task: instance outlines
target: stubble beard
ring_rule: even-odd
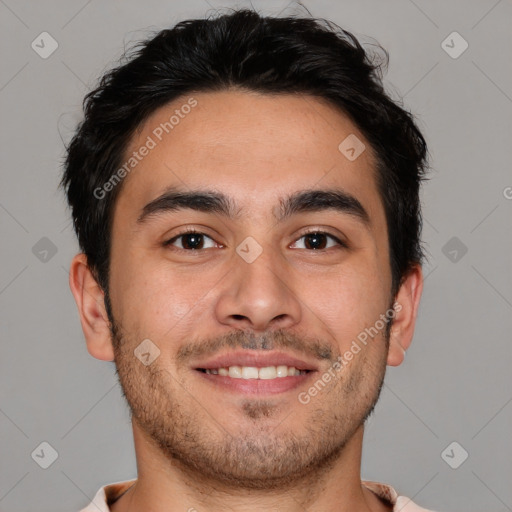
[[[381,392],[386,369],[385,359],[373,364],[362,355],[358,370],[350,368],[342,371],[336,385],[319,393],[320,399],[303,406],[298,400],[296,407],[309,408],[307,419],[299,431],[295,427],[293,411],[283,418],[275,401],[248,397],[240,403],[240,425],[227,424],[223,419],[212,414],[208,407],[208,397],[193,397],[186,388],[186,382],[181,382],[168,370],[154,363],[145,367],[134,355],[133,351],[137,344],[122,333],[118,324],[111,320],[111,331],[114,348],[116,369],[123,395],[128,403],[132,418],[144,433],[146,438],[155,445],[171,464],[180,468],[188,476],[234,488],[259,490],[284,489],[316,481],[335,464],[350,439],[373,411]],[[387,349],[389,338],[387,332],[384,337]],[[250,423],[250,429],[239,427]]]

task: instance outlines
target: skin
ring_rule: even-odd
[[[233,90],[221,92],[192,94],[199,104],[126,176],[114,212],[109,289],[115,325],[110,325],[104,305],[104,293],[94,279],[83,254],[76,255],[71,265],[70,286],[76,300],[89,353],[100,360],[115,361],[123,391],[130,405],[138,472],[138,482],[110,507],[117,512],[142,510],[253,511],[378,511],[391,510],[361,483],[360,474],[364,421],[377,401],[387,365],[398,366],[411,342],[422,289],[421,267],[413,266],[394,299],[400,304],[387,340],[382,329],[308,404],[301,404],[297,396],[313,383],[270,397],[227,392],[208,382],[192,366],[192,357],[177,358],[183,352],[212,346],[214,354],[248,346],[257,351],[268,345],[309,359],[312,346],[322,347],[331,357],[315,359],[320,378],[365,328],[372,326],[393,302],[386,219],[376,185],[372,150],[355,125],[345,116],[325,102],[310,96],[268,95]],[[240,217],[235,219],[188,209],[161,214],[141,224],[136,221],[144,206],[173,184],[186,190],[210,188],[230,196],[239,206]],[[322,189],[339,187],[358,198],[370,217],[369,229],[353,215],[333,210],[299,213],[278,224],[273,215],[281,197],[305,189]],[[135,135],[126,155],[140,147],[155,128],[188,100],[188,96],[164,106],[147,119]],[[206,234],[204,250],[187,250],[183,238],[164,248],[163,243],[179,234],[187,226]],[[354,161],[347,160],[337,146],[351,133],[366,144],[366,150]],[[328,237],[324,251],[312,249],[303,232],[326,231],[349,244],[344,248]],[[253,263],[247,263],[235,249],[249,235],[259,243],[263,252]],[[146,338],[159,348],[160,356],[146,367],[132,352]]]

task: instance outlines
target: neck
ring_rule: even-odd
[[[213,512],[223,512],[227,509],[235,512],[279,510],[281,512],[302,512],[312,510],[321,510],[327,512],[383,512],[391,510],[374,494],[361,484],[360,471],[363,434],[364,428],[360,427],[346,444],[337,458],[301,480],[286,485],[281,488],[273,486],[267,490],[240,489],[222,482],[214,481],[184,466],[177,461],[166,458],[152,441],[148,438],[132,418],[138,475],[137,480],[109,509],[113,512],[134,512],[142,510],[149,512],[162,512],[172,510],[179,510]]]

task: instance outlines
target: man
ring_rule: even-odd
[[[387,485],[360,479],[363,426],[379,397],[387,365],[400,365],[411,342],[422,289],[419,186],[426,169],[426,144],[411,115],[387,98],[379,78],[380,69],[351,34],[321,20],[265,17],[242,9],[210,20],[187,20],[143,43],[125,64],[109,72],[85,100],[85,118],[68,148],[63,180],[82,252],[71,261],[70,280],[90,355],[115,363],[124,395],[130,407],[138,471],[137,479],[105,485],[85,511],[304,511],[425,511]]]

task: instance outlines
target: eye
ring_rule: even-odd
[[[316,250],[325,250],[337,245],[339,246],[346,247],[348,246],[336,237],[326,232],[320,231],[312,231],[301,236],[291,247],[294,248]],[[304,242],[302,243],[303,247],[297,247],[298,242],[304,239]],[[329,245],[329,239],[334,242]]]
[[[190,230],[177,235],[164,243],[164,246],[173,246],[180,250],[184,250],[188,251],[199,250],[216,247],[217,245],[213,239],[205,234],[192,230]]]
[[[204,233],[190,229],[179,234],[168,240],[162,244],[166,247],[171,246],[175,249],[188,252],[201,250],[223,246]],[[304,234],[295,242],[290,246],[291,248],[304,249],[318,251],[323,251],[337,246],[346,248],[348,246],[332,234],[320,230],[316,230]],[[300,240],[303,241],[301,246]]]

